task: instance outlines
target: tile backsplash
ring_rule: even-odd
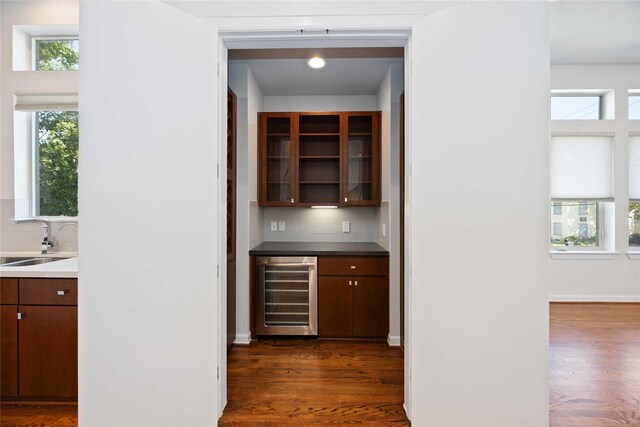
[[[325,241],[342,242],[376,242],[378,235],[378,208],[370,207],[326,209],[273,207],[262,208],[263,237],[265,241],[314,241],[321,242]],[[271,222],[281,222],[285,221],[285,231],[271,231]],[[350,225],[350,232],[343,233],[343,221],[348,221]]]

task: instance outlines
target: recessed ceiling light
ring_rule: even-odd
[[[325,60],[318,56],[316,56],[308,60],[308,64],[311,68],[318,69],[323,68],[326,64]]]

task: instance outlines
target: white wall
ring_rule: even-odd
[[[262,242],[262,213],[257,204],[257,112],[262,111],[263,99],[262,91],[247,64],[230,62],[229,67],[229,86],[237,96],[237,210],[236,273],[236,343],[245,344],[250,343],[249,282],[249,250]]]
[[[409,154],[411,238],[411,292],[407,297],[410,321],[408,350],[411,369],[410,394],[412,424],[423,426],[546,426],[548,422],[548,295],[547,282],[549,89],[549,42],[548,9],[546,2],[466,2],[424,19],[413,26],[410,69],[409,132],[411,150]],[[505,229],[520,229],[524,223],[528,229],[527,239],[510,239],[507,246],[498,238]]]
[[[633,65],[552,65],[551,70],[551,89],[614,89],[615,119],[598,121],[551,121],[551,132],[605,133],[614,134],[614,174],[615,218],[615,229],[606,230],[614,235],[614,248],[617,254],[599,259],[571,259],[568,254],[561,259],[549,259],[549,284],[550,300],[555,301],[640,301],[640,260],[627,257],[625,252],[629,250],[628,243],[628,136],[630,132],[640,132],[640,121],[628,121],[628,89],[640,89],[640,64]]]
[[[377,102],[376,95],[352,95],[348,96],[264,96],[264,111],[271,112],[313,111],[377,111]]]
[[[211,426],[216,424],[218,393],[215,362],[219,360],[218,339],[226,329],[225,321],[218,316],[219,293],[224,291],[215,275],[219,243],[218,215],[223,215],[225,203],[219,196],[216,168],[222,138],[217,129],[218,97],[227,98],[218,92],[216,75],[217,37],[212,27],[161,2],[81,2],[82,61],[80,75],[80,133],[83,139],[79,174],[81,219],[79,273],[79,422],[88,426]]]
[[[33,25],[37,26],[66,25],[78,25],[79,2],[69,1],[1,1],[0,6],[1,23],[0,36],[0,70],[2,77],[0,94],[0,252],[39,252],[42,239],[42,225],[37,223],[12,224],[10,219],[15,217],[15,205],[28,206],[28,191],[15,192],[15,155],[19,155],[14,148],[14,98],[16,93],[29,91],[44,93],[59,92],[78,93],[78,72],[72,71],[45,72],[27,71],[13,71],[12,61],[13,55],[12,41],[14,25]],[[72,226],[61,229],[62,224],[53,223],[50,229],[51,233],[57,244],[54,251],[73,252],[77,251],[77,228]],[[28,167],[29,145],[25,144],[19,158],[25,162],[18,162],[19,167]],[[16,128],[16,132],[24,134],[23,130]]]
[[[390,296],[389,300],[390,308],[390,324],[389,343],[396,345],[400,345],[400,292],[399,288],[400,262],[400,232],[399,215],[400,211],[399,162],[399,97],[403,90],[403,64],[395,63],[389,67],[377,93],[378,109],[381,113],[381,148],[382,162],[381,173],[382,183],[381,190],[382,202],[378,213],[377,242],[390,251]]]

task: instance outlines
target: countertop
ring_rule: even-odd
[[[371,242],[264,242],[249,251],[249,255],[262,256],[379,256],[383,257],[389,255],[389,252],[378,244]]]
[[[41,264],[18,267],[0,267],[0,277],[51,278],[78,278],[78,259],[76,253],[52,253],[45,255],[38,253],[29,253],[11,252],[13,253],[2,252],[0,256],[5,257],[31,257],[35,258],[40,257],[67,258]]]

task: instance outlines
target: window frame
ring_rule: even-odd
[[[31,51],[30,55],[31,61],[31,71],[42,72],[46,72],[51,71],[55,72],[60,71],[70,71],[75,72],[80,71],[78,70],[38,70],[37,67],[38,60],[37,49],[37,42],[43,40],[48,41],[77,40],[79,44],[80,39],[79,35],[61,35],[63,36],[47,35],[37,36],[33,35],[35,36],[31,36],[30,45]]]

